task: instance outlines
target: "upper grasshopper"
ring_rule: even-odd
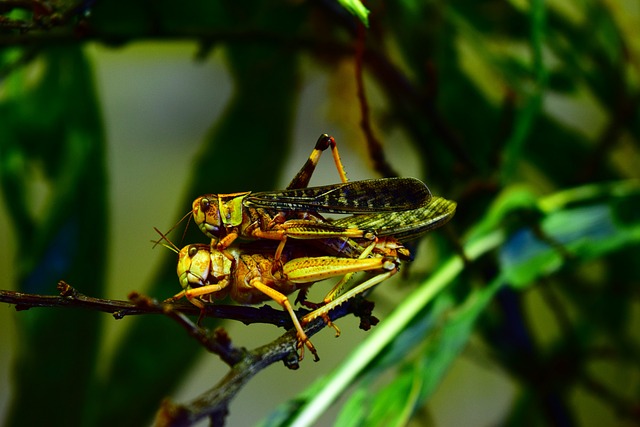
[[[208,194],[197,198],[192,205],[192,214],[195,222],[204,233],[213,239],[218,250],[226,250],[238,237],[246,239],[268,239],[281,241],[275,253],[278,260],[287,238],[315,240],[317,245],[336,246],[336,238],[351,238],[372,240],[381,236],[397,236],[404,239],[413,238],[447,222],[455,211],[455,202],[433,196],[427,186],[416,178],[385,178],[348,182],[333,138],[322,134],[306,163],[285,190],[252,193],[246,192],[227,194]],[[316,187],[306,187],[322,153],[330,146],[342,183]],[[334,221],[323,218],[322,213],[352,214],[344,218]]]

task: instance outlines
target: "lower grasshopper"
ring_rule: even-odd
[[[188,245],[180,250],[177,271],[183,290],[165,302],[172,302],[184,297],[198,307],[203,308],[205,304],[229,296],[235,301],[244,304],[254,304],[272,299],[288,312],[296,329],[302,360],[305,345],[312,353],[315,360],[319,360],[316,350],[301,326],[318,317],[328,319],[327,314],[330,310],[350,298],[387,279],[398,271],[399,261],[395,245],[385,242],[384,256],[371,253],[376,243],[371,244],[356,258],[328,256],[317,256],[311,248],[299,245],[291,245],[282,254],[282,268],[274,271],[273,266],[275,260],[272,247],[262,253],[253,246],[247,248],[231,247],[224,253],[208,245],[202,244]],[[297,290],[305,290],[315,282],[339,276],[344,276],[327,295],[324,302],[314,311],[305,317],[302,324],[296,315],[287,296]],[[373,272],[373,276],[356,286],[346,294],[342,293],[343,286],[355,272]]]

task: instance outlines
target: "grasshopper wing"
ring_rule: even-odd
[[[340,228],[354,228],[373,231],[378,237],[391,236],[401,241],[408,241],[419,237],[429,231],[446,224],[453,216],[457,206],[456,202],[435,196],[428,203],[416,209],[389,213],[377,213],[347,216],[331,222],[333,226]]]
[[[266,192],[253,193],[244,200],[244,206],[275,210],[300,211],[312,211],[326,213],[340,213],[349,214],[383,212],[392,212],[414,210],[429,203],[432,196],[427,186],[420,180],[413,178],[381,178],[361,181],[354,181],[324,186]]]

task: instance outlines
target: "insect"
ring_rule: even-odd
[[[348,182],[333,138],[322,134],[304,166],[285,190],[253,193],[247,192],[228,194],[210,194],[199,197],[192,203],[192,214],[196,224],[213,242],[218,250],[226,250],[237,238],[252,239],[267,239],[280,241],[274,258],[279,259],[287,238],[315,240],[321,245],[335,245],[334,238],[351,238],[373,240],[379,235],[388,236],[400,233],[415,237],[446,222],[455,212],[455,203],[437,197],[436,203],[431,203],[433,197],[427,186],[416,178],[385,178]],[[308,183],[322,152],[331,147],[337,169],[343,182],[337,184],[315,187],[307,187]],[[352,214],[340,221],[330,221],[321,216],[325,213]],[[376,226],[369,229],[365,225]]]
[[[211,245],[193,244],[180,250],[177,270],[183,290],[167,301],[174,301],[184,297],[200,308],[213,301],[228,296],[241,304],[253,304],[272,299],[288,312],[296,329],[301,358],[306,345],[317,361],[317,353],[301,326],[319,317],[338,330],[330,321],[328,315],[330,310],[395,274],[402,260],[410,259],[411,255],[400,241],[413,239],[447,222],[455,213],[456,203],[440,197],[434,197],[426,185],[415,178],[387,178],[348,182],[333,138],[322,134],[307,161],[285,190],[253,193],[211,194],[199,197],[193,202],[191,214],[201,230],[212,239]],[[317,187],[307,187],[322,152],[328,148],[331,150],[342,183]],[[340,280],[326,295],[320,304],[306,302],[306,293],[314,282],[341,276]],[[299,320],[287,295],[300,290],[296,301],[314,309]],[[356,272],[367,272],[365,278],[350,287],[345,286]],[[323,218],[324,213],[349,214],[339,219]],[[256,241],[245,246],[232,244],[238,239]],[[284,246],[287,238],[305,241],[301,243]]]
[[[386,256],[371,254],[376,243],[372,243],[356,258],[351,258],[319,255],[310,247],[299,245],[289,245],[282,255],[282,268],[274,271],[272,265],[275,261],[272,245],[264,251],[261,246],[229,247],[225,253],[205,244],[191,244],[178,251],[178,261],[177,272],[183,290],[165,301],[173,302],[184,297],[201,309],[208,303],[229,296],[235,301],[242,304],[254,304],[269,300],[273,300],[286,310],[291,318],[297,333],[301,360],[304,353],[304,345],[310,350],[316,361],[319,359],[315,348],[303,330],[302,325],[318,317],[327,318],[327,313],[333,308],[346,300],[342,291],[352,274],[358,272],[373,272],[372,276],[349,291],[348,298],[352,297],[387,279],[398,271],[400,259],[392,250],[386,249]],[[315,282],[339,276],[344,276],[327,295],[324,302],[315,310],[300,321],[295,313],[287,296],[297,290],[305,290]],[[339,304],[331,304],[335,298]]]
[[[378,238],[392,236],[399,241],[406,242],[417,238],[428,232],[445,224],[453,217],[457,206],[456,202],[434,195],[426,204],[415,209],[388,213],[384,212],[348,216],[330,221],[334,227],[349,229],[354,228],[371,230]]]

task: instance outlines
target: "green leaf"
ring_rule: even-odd
[[[373,395],[373,403],[370,411],[367,412],[367,416],[363,425],[372,426],[403,426],[407,424],[413,412],[419,398],[424,376],[424,370],[428,368],[421,364],[413,364],[404,366],[389,385]]]
[[[413,414],[434,392],[469,340],[476,322],[496,293],[502,287],[503,279],[499,276],[487,287],[472,292],[458,308],[446,314],[442,312],[437,316],[443,325],[419,346],[419,353],[408,360],[398,357],[395,362],[400,364],[399,371],[391,382],[383,388],[372,393],[372,378],[357,389],[373,395],[371,407],[366,413],[367,417],[359,424],[368,426],[383,425],[405,425]],[[382,377],[383,372],[378,372],[375,376]]]
[[[340,396],[344,394],[345,390],[380,354],[412,321],[423,309],[430,302],[463,270],[463,262],[457,258],[453,258],[441,264],[440,268],[436,271],[400,304],[388,318],[374,329],[363,343],[329,376],[325,387],[310,400],[304,402],[290,422],[293,426],[310,425]],[[502,239],[501,233],[491,233],[469,242],[465,247],[466,255],[471,261],[496,246]]]
[[[523,186],[510,186],[495,197],[494,201],[485,214],[476,224],[474,228],[469,233],[469,239],[473,239],[486,234],[503,226],[507,218],[515,212],[525,211],[535,211],[537,208],[537,199],[535,194],[530,188]]]
[[[546,231],[573,242],[579,237],[581,247],[576,255],[585,259],[618,249],[629,242],[637,242],[640,238],[640,223],[620,214],[628,211],[628,205],[621,201],[629,199],[636,200],[640,188],[634,183],[623,182],[596,186],[586,186],[564,191],[539,200],[532,208],[543,214],[542,227]],[[403,336],[418,314],[455,279],[463,267],[459,259],[454,258],[447,261],[399,305],[389,317],[385,319],[327,380],[325,388],[303,403],[289,421],[294,426],[310,424],[355,381],[377,365],[373,362],[381,357],[395,339]],[[520,268],[530,272],[528,263],[538,261],[527,252],[523,256],[504,267],[504,271],[495,277],[487,287],[473,291],[461,305],[446,317],[442,329],[429,341],[421,363],[428,367],[425,376],[419,381],[421,398],[417,402],[427,398],[431,395],[471,335],[475,323],[496,293],[506,283],[519,278],[515,272]],[[486,216],[470,234],[471,238],[464,246],[466,256],[471,261],[504,243],[505,232],[499,219],[505,219],[512,212],[531,206],[532,200],[528,191],[509,191],[504,194],[489,211]],[[615,218],[624,217],[624,222],[617,220],[619,226],[612,235],[610,228],[602,227],[602,217],[608,225],[614,220],[610,208],[607,215],[602,215],[601,198],[609,194],[616,195],[609,202],[616,201],[615,206],[619,206]],[[399,386],[406,392],[411,389],[404,378],[389,387]],[[578,212],[564,207],[578,204],[587,205]],[[513,238],[519,234],[517,230],[507,241],[505,247],[508,251]],[[595,243],[589,242],[584,236],[595,239]],[[536,268],[548,266],[537,263]],[[569,229],[567,221],[574,221]],[[606,242],[598,240],[603,235]],[[546,247],[546,253],[552,250]]]
[[[367,27],[369,26],[368,18],[369,10],[364,6],[360,0],[338,0],[341,6],[346,9],[350,13],[356,17]]]
[[[371,402],[372,398],[371,391],[363,387],[358,387],[352,394],[349,399],[344,405],[336,420],[335,425],[347,427],[356,427],[362,425],[363,421],[367,416],[370,410]]]
[[[321,377],[305,389],[296,399],[285,402],[280,405],[258,424],[259,427],[274,427],[288,425],[293,416],[303,407],[306,402],[312,399],[314,395],[321,391],[326,385],[326,378]]]
[[[636,217],[625,217],[624,221],[620,221],[620,212],[624,215],[628,211],[617,197],[608,197],[607,203],[598,203],[586,206],[563,209],[549,213],[541,222],[541,230],[548,239],[543,240],[530,228],[523,228],[511,235],[501,250],[500,257],[501,268],[507,279],[513,286],[520,287],[530,285],[535,279],[552,274],[566,264],[574,259],[588,260],[619,249],[640,241],[640,220]],[[640,193],[639,187],[636,193],[631,193],[627,197],[635,201]],[[618,192],[628,186],[624,182],[617,187]],[[584,192],[584,190],[575,192],[574,196]],[[623,206],[622,211],[615,208]]]
[[[57,281],[63,279],[77,286],[80,292],[99,296],[104,293],[108,239],[105,147],[101,120],[97,105],[91,68],[81,49],[73,46],[41,49],[35,64],[17,70],[9,77],[8,94],[0,104],[0,160],[3,191],[19,245],[15,267],[19,290],[45,294],[55,294]],[[85,420],[86,400],[93,390],[102,314],[95,312],[47,309],[33,309],[15,317],[21,331],[13,371],[15,385],[6,425],[81,425]],[[46,191],[38,191],[35,175],[40,175],[40,184]],[[34,201],[41,207],[37,210]]]
[[[534,0],[531,6],[531,49],[533,53],[532,66],[532,73],[535,79],[533,92],[528,94],[523,107],[518,111],[513,131],[507,141],[504,152],[504,163],[501,170],[503,183],[512,182],[519,165],[523,159],[523,152],[526,141],[530,139],[532,129],[542,108],[542,96],[546,87],[548,75],[543,59],[543,43],[546,31],[545,6],[543,0]]]
[[[452,308],[454,301],[449,292],[442,292],[433,303],[426,306],[422,313],[416,316],[410,325],[403,329],[399,334],[366,369],[362,378],[353,394],[343,407],[340,415],[340,419],[348,420],[355,425],[370,424],[383,415],[372,415],[374,407],[381,406],[376,412],[387,413],[387,408],[394,397],[403,401],[396,403],[401,406],[407,402],[399,391],[393,391],[389,393],[389,399],[381,399],[377,397],[379,393],[371,394],[377,381],[390,369],[400,365],[400,369],[411,370],[418,369],[412,365],[403,362],[407,354],[411,353],[415,348],[417,343],[421,342],[425,336],[438,326],[441,317]],[[396,386],[395,381],[382,390],[393,390],[397,386],[409,392],[413,387],[406,388],[404,380],[400,380]],[[361,396],[367,396],[366,400]],[[387,415],[392,416],[392,412]]]

